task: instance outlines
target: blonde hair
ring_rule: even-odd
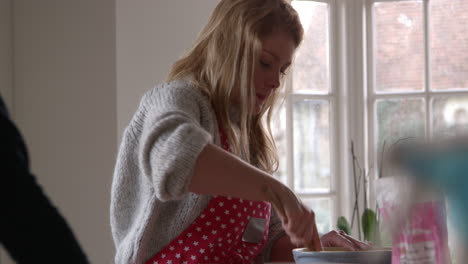
[[[269,124],[272,116],[272,107],[277,100],[277,93],[270,96],[261,108],[258,114],[254,114],[255,90],[253,83],[255,66],[262,47],[261,39],[273,33],[277,30],[282,30],[290,35],[297,47],[302,40],[303,30],[297,14],[290,4],[283,0],[221,0],[213,12],[207,24],[200,33],[192,49],[174,64],[168,77],[168,81],[189,77],[193,84],[209,97],[220,126],[225,132],[231,147],[232,152],[248,162],[270,173],[276,171],[278,166],[278,159],[274,142]],[[233,122],[229,117],[232,93],[237,88],[240,96],[240,110],[238,123]],[[262,118],[267,113],[267,123],[263,123]]]

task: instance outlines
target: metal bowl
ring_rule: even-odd
[[[391,264],[392,252],[390,248],[373,249],[366,251],[347,251],[342,248],[324,248],[324,251],[317,252],[315,251],[310,251],[304,248],[298,248],[293,250],[294,259],[296,264],[319,264],[337,263],[344,264],[342,263],[350,264],[348,263],[359,264]]]

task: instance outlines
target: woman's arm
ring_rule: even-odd
[[[292,252],[293,249],[298,247],[292,243],[287,235],[284,235],[276,241],[276,242],[273,246],[270,255],[270,261],[273,262],[293,262],[294,260]]]
[[[250,200],[267,201],[272,203],[282,223],[284,229],[294,244],[304,244],[316,250],[322,250],[315,223],[315,215],[313,211],[305,206],[289,188],[266,173],[245,162],[233,155],[212,144],[207,144],[197,158],[195,166],[194,174],[189,185],[189,191],[196,193],[208,195],[216,195],[231,196]]]
[[[371,248],[370,245],[361,241],[357,240],[341,231],[337,231],[333,230],[326,234],[321,237],[321,242],[324,247],[341,247],[351,251],[367,250]],[[279,238],[275,244],[274,244],[270,254],[270,262],[290,262],[294,261],[292,251],[293,249],[302,247],[304,246],[297,246],[293,244],[287,235],[282,236],[284,237]]]
[[[232,154],[212,144],[208,144],[199,155],[196,162],[194,173],[189,186],[189,191],[196,193],[210,195],[217,195],[230,196],[257,201],[267,201],[269,200],[264,191],[267,188],[277,189],[281,183],[266,173],[251,165]]]

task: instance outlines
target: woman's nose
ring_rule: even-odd
[[[277,89],[280,85],[280,83],[281,73],[272,73],[269,79],[269,80],[268,84],[269,88],[273,89]]]

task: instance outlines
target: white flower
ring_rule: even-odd
[[[225,210],[225,214],[228,215],[229,214],[229,210]]]
[[[215,261],[219,261],[219,257],[216,256],[214,257]]]
[[[174,256],[177,258],[180,258],[181,257],[180,253],[178,253]]]
[[[250,201],[249,204],[251,207],[253,205],[252,201]]]
[[[241,213],[238,213],[237,216],[240,217],[241,217]]]
[[[181,244],[183,243],[183,240],[178,240],[178,243]]]
[[[202,255],[205,251],[204,249],[200,249],[199,251]]]
[[[230,223],[235,223],[235,220],[231,218],[230,221]]]
[[[212,234],[216,234],[218,232],[216,230],[212,230]]]
[[[193,254],[191,257],[192,260],[195,260],[196,258]]]
[[[215,210],[216,209],[212,208],[211,207],[210,212],[214,212]]]
[[[224,203],[223,202],[219,202],[219,206],[222,207],[224,206]]]
[[[230,239],[227,240],[229,244],[230,243],[233,241]]]
[[[238,231],[240,229],[237,227],[236,226],[235,231]]]
[[[260,206],[262,205],[258,204],[258,208],[262,207]]]
[[[235,203],[233,206],[234,209],[237,209],[237,205]]]
[[[202,240],[207,240],[208,237],[205,235],[204,234],[202,238],[204,239]]]
[[[214,244],[212,243],[210,243],[209,246],[211,248],[213,248]]]
[[[198,241],[194,241],[193,244],[193,245],[197,246],[199,244]]]
[[[220,238],[219,237],[218,242],[221,242],[222,240],[222,238]]]
[[[231,235],[231,233],[229,233],[228,232],[227,237],[230,237]]]
[[[206,225],[209,226],[211,225],[211,222],[206,222]]]
[[[158,264],[158,261],[154,261],[153,264]]]
[[[172,264],[172,262],[173,261],[169,260],[168,259],[167,264]]]
[[[187,233],[187,237],[191,237],[192,235],[192,233]]]
[[[225,226],[227,225],[223,224],[222,223],[221,228],[225,229],[227,227]]]
[[[172,252],[174,249],[174,247],[172,246],[169,248]]]
[[[166,254],[162,254],[161,257],[161,258],[165,258],[166,256]]]
[[[185,248],[184,246],[184,251],[189,251],[190,247],[186,246]]]
[[[216,221],[220,221],[220,217],[218,215],[216,218]]]

